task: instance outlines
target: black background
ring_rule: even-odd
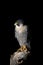
[[[7,65],[10,64],[10,55],[14,53],[14,51],[16,51],[19,47],[18,43],[14,36],[14,24],[17,19],[23,19],[25,24],[27,24],[29,27],[29,32],[30,30],[29,34],[29,38],[31,42],[31,54],[33,52],[32,39],[32,28],[33,16],[28,14],[29,15],[20,15],[22,16],[11,15],[7,16],[9,15],[4,15],[6,16],[2,15],[0,17],[0,48],[1,56],[0,54],[1,60],[1,65],[3,60],[3,64],[4,62],[5,64],[6,65],[7,62]],[[33,60],[32,55],[28,58],[27,63],[30,65],[32,65]],[[26,62],[25,64],[27,65]]]

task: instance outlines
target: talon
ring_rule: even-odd
[[[24,51],[28,51],[28,49],[26,45],[21,46],[17,51],[20,52]]]
[[[23,52],[24,50],[27,51],[27,49],[26,45],[23,45],[22,48]]]

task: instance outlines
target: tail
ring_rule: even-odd
[[[28,44],[27,42],[27,46],[30,51],[31,49],[30,42],[30,40]]]

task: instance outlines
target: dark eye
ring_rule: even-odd
[[[20,26],[20,24],[16,24],[19,26]]]

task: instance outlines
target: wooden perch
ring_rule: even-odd
[[[27,57],[30,53],[30,51],[28,49],[23,46],[23,47],[19,48],[12,56],[10,59],[10,65],[18,65],[22,63],[23,63],[23,61],[27,59]],[[22,48],[24,47],[24,49]],[[21,49],[22,49],[22,50],[21,51]]]

